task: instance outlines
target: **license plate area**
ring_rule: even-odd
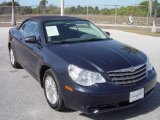
[[[129,101],[131,103],[141,99],[144,98],[144,88],[130,92]]]

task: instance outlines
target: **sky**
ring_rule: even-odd
[[[144,0],[65,0],[65,5],[68,6],[72,6],[76,5],[74,6],[80,5],[84,6],[85,5],[97,6],[112,5],[134,5],[140,3],[142,1],[146,1]],[[23,6],[24,5],[38,5],[40,0],[19,0],[19,3]],[[60,0],[46,0],[48,1],[48,6],[49,4],[53,4],[59,6],[60,6]],[[5,1],[12,1],[10,0],[0,0],[0,2]],[[18,1],[18,0],[14,0],[17,1]]]

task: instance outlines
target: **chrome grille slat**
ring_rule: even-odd
[[[129,68],[125,68],[127,69],[123,69],[111,71],[107,72],[108,73],[117,72],[115,73],[120,72],[129,72]],[[142,67],[144,67],[145,64],[137,66],[134,67],[136,70]]]
[[[134,79],[143,75],[144,74],[146,74],[146,71],[144,71],[144,72],[134,76],[124,77],[116,78],[112,78],[113,81],[118,80],[125,80]]]
[[[140,81],[145,79],[147,77],[146,64],[142,64],[144,65],[140,65],[135,67],[134,66],[134,70],[132,70],[133,68],[128,68],[119,70],[111,71],[107,72],[108,75],[114,84],[126,86],[127,85],[133,85]]]
[[[114,82],[117,84],[121,84],[119,85],[124,84],[132,84],[137,82],[145,78],[147,76],[144,76],[140,78],[135,80],[129,81],[118,82]]]
[[[109,75],[110,77],[115,76],[123,76],[132,75],[136,74],[145,70],[147,68],[142,68],[144,69],[141,69],[135,72],[131,73],[122,73],[118,74],[114,73],[116,74],[113,73]]]

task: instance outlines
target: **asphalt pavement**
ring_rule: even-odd
[[[142,35],[131,33],[124,32],[116,30],[106,30],[111,33],[111,37],[139,49],[147,54],[150,58],[152,63],[156,70],[158,74],[157,84],[154,91],[152,95],[142,102],[133,107],[121,110],[111,112],[97,115],[97,116],[83,114],[80,111],[68,110],[65,112],[59,112],[55,111],[49,107],[45,99],[43,90],[38,82],[30,75],[23,69],[16,69],[12,68],[10,64],[7,45],[8,37],[8,32],[9,28],[5,27],[1,27],[0,30],[0,120],[88,120],[92,119],[97,120],[121,120],[126,119],[133,120],[160,120],[160,82],[159,78],[160,70],[160,37],[154,37]]]

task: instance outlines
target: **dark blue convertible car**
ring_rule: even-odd
[[[11,64],[15,68],[25,68],[40,84],[44,90],[45,96],[49,105],[54,109],[60,111],[64,110],[65,108],[69,108],[82,111],[83,113],[96,114],[129,107],[134,105],[148,96],[154,88],[156,83],[156,73],[150,62],[149,58],[142,52],[134,48],[119,42],[110,38],[108,33],[102,31],[89,21],[84,19],[62,16],[64,17],[56,16],[37,16],[26,20],[17,28],[11,28],[9,32],[9,39],[8,46]]]

